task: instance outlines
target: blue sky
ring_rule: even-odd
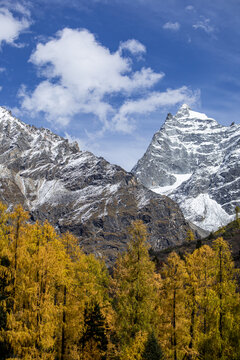
[[[174,113],[182,103],[188,103],[193,109],[204,112],[224,125],[230,125],[232,121],[239,123],[240,107],[240,2],[236,0],[189,1],[181,0],[66,0],[0,1],[0,104],[11,109],[14,114],[27,123],[50,128],[54,132],[79,142],[81,148],[102,156],[113,163],[119,164],[129,171],[143,154],[153,135],[161,126],[168,112]]]

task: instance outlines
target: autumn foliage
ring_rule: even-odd
[[[212,360],[223,359],[240,360],[240,304],[235,270],[228,244],[221,238],[214,241],[211,247],[205,245],[181,258],[175,253],[170,254],[169,259],[158,274],[155,270],[155,266],[149,257],[146,226],[140,221],[135,221],[129,230],[129,244],[125,253],[120,254],[111,277],[104,263],[93,256],[84,254],[74,236],[68,233],[59,236],[49,223],[30,223],[28,213],[19,206],[9,213],[4,205],[0,205],[0,359],[84,360],[158,360],[163,359],[184,360]]]

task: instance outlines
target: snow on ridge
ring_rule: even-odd
[[[205,120],[212,120],[216,121],[212,118],[209,118],[206,114],[195,111],[192,110],[187,104],[183,104],[179,109],[176,115],[178,117],[184,117],[192,119]]]
[[[156,132],[144,155],[134,167],[132,171],[141,183],[151,190],[159,194],[167,195],[179,204],[185,216],[197,225],[208,230],[216,229],[231,218],[231,214],[234,214],[234,206],[240,202],[239,170],[240,150],[240,125],[223,126],[205,114],[193,111],[188,105],[183,104],[178,111],[175,116],[169,114],[160,130]],[[211,219],[210,209],[218,208],[217,214],[214,219]],[[196,207],[199,212],[199,217],[195,214],[191,201],[194,205],[203,204]],[[201,210],[205,203],[206,216],[202,216]],[[177,177],[175,183],[171,185],[173,176]],[[221,221],[216,220],[219,214]],[[152,183],[157,184],[153,187]],[[194,215],[191,216],[191,210]]]
[[[23,132],[24,135],[29,137],[28,140],[31,144],[32,145],[37,145],[37,147],[40,147],[42,141],[43,142],[47,143],[48,142],[53,145],[55,144],[56,145],[63,142],[67,142],[67,140],[60,136],[55,134],[50,130],[45,128],[38,128],[33,125],[30,125],[23,122],[17,118],[12,115],[11,111],[10,111],[5,108],[1,106],[0,107],[0,123],[5,121],[9,124],[11,125],[11,132],[12,130],[16,132],[16,136],[19,135],[19,129],[16,127],[20,126],[22,128]]]
[[[150,190],[158,194],[164,195],[168,195],[169,194],[174,190],[175,190],[184,182],[188,180],[189,180],[192,175],[192,173],[188,174],[170,174],[173,175],[176,179],[176,180],[173,185],[164,186],[160,187],[151,187]]]
[[[213,119],[209,118],[208,117],[206,114],[197,112],[190,110],[189,111],[189,118],[204,120],[212,119],[211,120]]]
[[[3,108],[5,107],[0,106],[0,118],[1,116],[2,118],[3,114],[4,116],[7,111],[7,109]]]

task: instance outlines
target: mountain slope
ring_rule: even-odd
[[[237,221],[235,220],[226,225],[227,226],[222,227],[215,232],[210,233],[209,236],[200,240],[196,240],[189,242],[184,242],[183,244],[157,251],[151,251],[151,256],[155,260],[159,268],[165,263],[170,253],[174,251],[181,256],[185,255],[188,253],[193,253],[195,249],[201,247],[199,246],[205,245],[212,246],[215,239],[221,237],[229,243],[233,259],[237,268],[240,268],[240,219]],[[237,280],[240,281],[240,276]]]
[[[127,238],[127,229],[133,219],[140,218],[147,224],[150,235],[150,241],[153,248],[158,249],[183,242],[189,227],[177,205],[170,199],[152,192],[139,183],[133,175],[125,171],[120,167],[109,163],[102,158],[85,151],[80,151],[76,143],[71,144],[66,140],[46,129],[39,129],[25,124],[12,116],[10,112],[0,106],[0,200],[11,206],[18,203],[23,204],[26,209],[30,211],[34,220],[38,219],[42,221],[47,219],[62,232],[69,230],[75,234],[87,252],[93,252],[100,257],[105,256],[111,263],[116,257],[118,252],[126,248]]]
[[[233,125],[229,127],[220,126],[214,119],[209,118],[205,115],[191,110],[185,103],[179,110],[175,116],[168,114],[165,122],[161,129],[155,134],[144,156],[140,159],[132,171],[143,184],[156,193],[168,195],[179,204],[186,218],[201,228],[211,231],[229,222],[232,218],[236,205],[240,203],[240,125]]]

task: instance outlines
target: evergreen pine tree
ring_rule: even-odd
[[[142,360],[163,360],[164,358],[162,350],[160,345],[153,331],[148,336],[147,342],[146,342],[143,354],[142,355]]]
[[[101,311],[99,304],[94,302],[93,304],[86,306],[84,313],[84,331],[80,342],[82,349],[82,353],[85,354],[84,358],[91,356],[96,358],[98,355],[101,360],[106,359],[106,353],[107,349],[108,341],[106,334],[105,323],[105,319]],[[99,350],[97,355],[96,350]]]

